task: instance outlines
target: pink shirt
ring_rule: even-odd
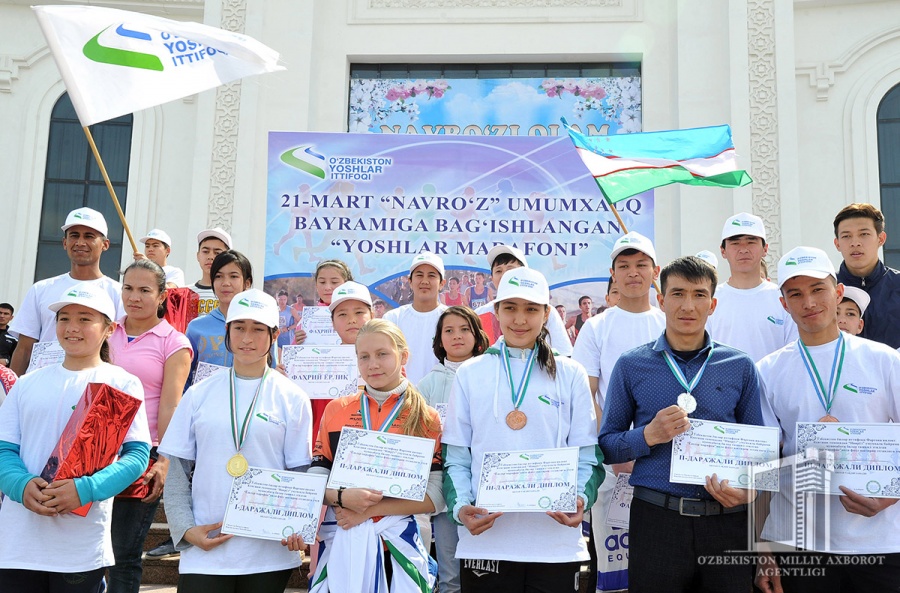
[[[167,360],[172,354],[182,349],[186,349],[193,355],[191,345],[187,337],[176,330],[163,318],[158,325],[137,337],[129,343],[124,327],[124,317],[118,323],[109,341],[113,363],[139,378],[144,387],[145,405],[153,446],[159,445],[158,426],[158,415],[164,376],[164,367]]]

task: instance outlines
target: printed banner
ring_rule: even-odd
[[[269,136],[269,172],[265,290],[271,294],[283,289],[308,306],[318,300],[310,277],[318,261],[335,258],[348,263],[356,281],[366,285],[391,308],[409,301],[405,276],[413,256],[426,249],[443,257],[448,279],[455,278],[460,292],[490,290],[489,278],[477,277],[487,271],[486,253],[497,243],[514,244],[526,254],[529,265],[547,275],[556,303],[577,314],[579,296],[590,295],[595,305],[603,304],[612,245],[622,232],[611,210],[567,137],[525,136],[473,136],[272,132]],[[650,191],[615,204],[628,229],[653,237],[653,199]],[[599,281],[603,287],[589,287]]]

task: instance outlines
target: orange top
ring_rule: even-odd
[[[361,391],[354,395],[331,400],[325,409],[313,449],[312,466],[323,467],[331,471],[334,456],[343,427],[363,428],[360,406],[360,399],[365,393]],[[393,394],[380,407],[374,399],[367,395],[369,401],[371,422],[373,426],[379,427],[389,415],[400,395]],[[442,464],[440,432],[435,432],[424,436],[435,439],[435,447],[431,471],[442,471]],[[404,410],[386,432],[397,434],[403,434],[402,428],[408,416],[408,411]],[[440,422],[437,410],[428,408],[434,423],[439,426]]]

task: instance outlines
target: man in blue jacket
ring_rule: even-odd
[[[878,250],[886,242],[883,213],[872,205],[865,203],[852,203],[842,209],[834,218],[835,246],[844,258],[837,276],[838,282],[864,290],[872,299],[863,317],[865,324],[861,336],[887,345],[896,350],[900,345],[900,272],[888,267],[879,259]]]

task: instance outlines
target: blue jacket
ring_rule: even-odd
[[[864,278],[855,276],[849,272],[844,263],[841,264],[837,277],[838,281],[846,285],[862,289],[870,295],[871,301],[863,316],[864,322],[864,328],[861,336],[887,345],[896,350],[900,345],[900,271],[885,266],[880,260],[871,274]]]

